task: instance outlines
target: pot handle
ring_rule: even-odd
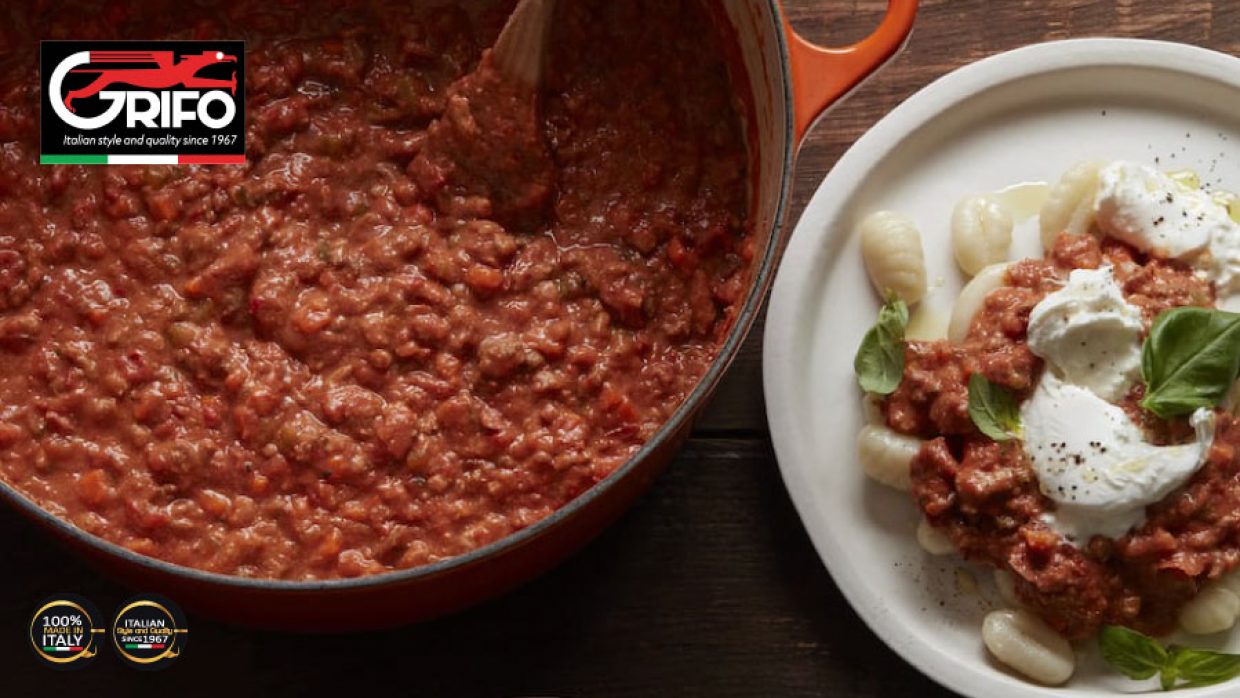
[[[887,13],[874,33],[853,45],[840,48],[821,47],[808,41],[794,31],[784,11],[783,24],[789,49],[792,78],[796,143],[801,143],[806,133],[827,108],[857,86],[898,53],[909,38],[918,5],[917,0],[888,0]]]

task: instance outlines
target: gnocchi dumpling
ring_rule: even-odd
[[[894,293],[910,305],[916,303],[926,294],[927,278],[920,231],[909,217],[893,211],[882,210],[871,214],[862,220],[858,229],[860,237],[864,263],[872,283],[880,294]]]
[[[989,195],[972,195],[961,200],[954,209],[951,220],[953,253],[959,266],[966,274],[975,275],[985,267],[1006,260],[1011,243],[1014,224],[1013,219],[996,197]]]
[[[1008,264],[1002,263],[988,266],[977,273],[961,291],[953,306],[947,334],[948,340],[957,344],[964,341],[974,317],[983,306],[986,296],[992,291],[1003,286]]]
[[[866,424],[873,425],[886,425],[886,419],[882,409],[881,400],[878,396],[871,393],[864,393],[861,404],[863,417]]]
[[[1016,590],[1016,583],[1014,575],[1010,572],[1004,569],[996,568],[994,572],[994,580],[996,588],[1000,598],[1010,607],[1018,608],[1024,605]]]
[[[921,441],[914,437],[900,434],[885,426],[869,424],[861,429],[857,441],[857,451],[863,470],[867,476],[882,484],[904,491],[911,490],[910,464],[921,448]]]
[[[1234,593],[1240,598],[1240,568],[1236,568],[1226,574],[1222,575],[1217,581],[1218,584]]]
[[[1044,249],[1050,250],[1056,237],[1064,231],[1080,235],[1088,231],[1093,222],[1095,210],[1094,201],[1098,183],[1099,173],[1105,163],[1093,161],[1077,163],[1064,173],[1056,184],[1052,186],[1039,214],[1041,237]]]
[[[905,338],[911,340],[934,341],[946,338],[949,319],[947,314],[937,309],[922,305],[912,312],[907,326],[905,330]]]
[[[990,612],[983,621],[982,635],[984,644],[994,657],[1007,666],[1029,678],[1047,685],[1057,685],[1066,682],[1075,670],[1075,654],[1069,641],[1027,610],[1002,609]]]
[[[916,538],[919,544],[927,553],[937,556],[946,555],[955,552],[956,548],[946,533],[930,524],[926,519],[922,518],[919,522],[916,534]]]
[[[1181,608],[1179,615],[1179,625],[1186,632],[1197,635],[1206,635],[1224,631],[1233,627],[1240,612],[1240,596],[1219,582],[1205,587],[1192,599]]]

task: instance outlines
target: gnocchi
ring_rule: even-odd
[[[1179,625],[1185,631],[1192,634],[1205,635],[1224,631],[1233,627],[1240,612],[1240,597],[1230,589],[1219,583],[1215,583],[1207,586],[1181,608],[1179,615]]]
[[[910,305],[920,301],[926,292],[927,278],[920,231],[912,220],[905,215],[892,211],[882,210],[871,214],[862,220],[858,228],[861,241],[863,260],[871,281],[880,294],[894,293]]]
[[[1042,351],[1041,336],[1063,337],[1064,354],[1072,355],[1091,342],[1110,341],[1112,308],[1123,302],[1134,319],[1141,312],[1134,285],[1110,282],[1077,292],[1083,277],[1104,262],[1132,275],[1167,257],[1184,263],[1164,280],[1169,290],[1200,298],[1200,282],[1214,283],[1220,310],[1240,312],[1240,291],[1229,295],[1218,285],[1236,272],[1219,272],[1223,251],[1240,260],[1240,242],[1210,230],[1229,230],[1219,215],[1223,210],[1240,224],[1240,197],[1207,199],[1194,172],[1160,174],[1151,167],[1120,163],[1079,162],[1054,183],[1026,182],[991,193],[973,193],[955,202],[948,230],[927,228],[926,248],[914,220],[895,211],[877,211],[857,223],[869,280],[887,297],[894,293],[911,303],[903,329],[904,346],[891,342],[890,309],[855,359],[862,387],[896,385],[892,397],[866,395],[856,453],[868,479],[919,495],[915,540],[928,556],[952,555],[962,542],[965,561],[993,565],[994,587],[984,589],[981,638],[992,665],[1044,685],[1060,685],[1072,679],[1078,665],[1073,642],[1055,628],[1071,628],[1083,642],[1111,617],[1096,612],[1095,597],[1127,579],[1128,570],[1105,559],[1085,580],[1090,590],[1085,600],[1059,594],[1061,574],[1019,564],[1023,551],[1012,549],[1006,512],[973,519],[971,481],[962,481],[955,458],[968,458],[973,442],[959,443],[953,436],[963,431],[941,417],[948,410],[991,434],[986,424],[1020,417],[1028,426],[1021,440],[995,449],[998,461],[1005,464],[1029,461],[1038,485],[1051,501],[1075,502],[1083,514],[1045,515],[1056,508],[1029,511],[1062,538],[1057,544],[1083,548],[1095,533],[1115,539],[1132,528],[1127,515],[1142,508],[1086,503],[1059,483],[1089,491],[1096,477],[1094,459],[1108,467],[1129,457],[1109,448],[1135,440],[1085,418],[1105,406],[1119,410],[1116,396],[1101,395],[1084,380],[1057,375],[1055,350]],[[1184,633],[1214,635],[1240,625],[1240,567],[1201,586],[1196,598],[1154,596],[1159,618],[1175,619]],[[1032,396],[1009,394],[1010,404],[979,402],[974,374],[989,372],[1002,369],[1035,389]],[[1134,331],[1118,341],[1122,357],[1109,356],[1104,367],[1128,388],[1136,384],[1131,359],[1149,361],[1148,350]],[[948,312],[942,276],[927,286],[926,260],[940,264],[949,231],[952,257],[967,279]],[[1036,212],[1045,254],[1013,263],[1015,249],[1034,241],[1018,239]],[[979,592],[973,567],[954,567],[959,595]],[[1240,380],[1234,380],[1220,407],[1240,417]],[[1147,506],[1154,497],[1139,483],[1116,485]],[[1210,506],[1202,540],[1220,540],[1227,530],[1215,531],[1216,513]],[[1182,232],[1190,236],[1185,257],[1156,241],[1173,240]],[[1064,397],[1070,388],[1098,399],[1078,407]],[[988,363],[993,353],[1012,349],[1023,353],[1008,363]],[[1084,236],[1053,254],[1053,245],[1062,232]],[[1024,497],[1024,488],[996,485],[993,496]],[[1120,165],[1146,178],[1115,184]],[[1045,317],[1069,305],[1061,327],[1050,327]],[[1213,493],[1214,482],[1193,482],[1184,488],[1196,502],[1199,485]],[[879,357],[885,383],[872,382]],[[1121,255],[1123,243],[1147,253]],[[1157,559],[1149,559],[1149,574],[1161,572]],[[1163,510],[1145,510],[1150,520],[1160,520]],[[967,379],[972,395],[961,395],[960,382]],[[940,494],[933,491],[939,481],[953,483]],[[947,527],[936,527],[945,516],[958,517]],[[1133,600],[1126,596],[1113,600],[1128,609]],[[899,349],[909,364],[896,366]],[[1200,448],[1183,454],[1199,460]],[[1027,359],[1042,357],[1048,369]],[[902,382],[889,379],[902,368]],[[1167,489],[1181,486],[1167,477]],[[1171,528],[1180,526],[1177,508]],[[976,319],[979,332],[968,336]],[[1209,383],[1218,392],[1229,386]]]
[[[923,305],[919,307],[912,313],[904,335],[908,339],[924,341],[933,341],[946,338],[949,318],[946,313]]]
[[[929,554],[938,556],[945,555],[955,552],[955,546],[947,535],[941,530],[931,525],[926,519],[922,518],[919,522],[916,533],[916,538],[921,547]]]
[[[860,462],[866,475],[878,482],[902,491],[908,491],[912,488],[910,469],[911,462],[921,448],[921,441],[914,437],[900,434],[885,426],[870,424],[862,427],[857,440],[857,449]]]
[[[1052,186],[1039,214],[1041,237],[1044,249],[1050,250],[1056,237],[1062,232],[1081,234],[1088,231],[1093,222],[1094,214],[1094,201],[1100,171],[1105,163],[1090,161],[1076,164],[1064,173],[1058,182]]]
[[[862,413],[866,424],[873,425],[886,425],[886,419],[882,409],[880,397],[870,393],[865,393],[862,399]]]
[[[1009,606],[1015,608],[1020,608],[1023,604],[1017,593],[1016,588],[1015,578],[1012,573],[1006,570],[995,568],[994,579],[997,591],[1001,600]]]
[[[1031,613],[1023,610],[1004,609],[990,612],[983,621],[982,635],[984,644],[994,657],[1007,666],[1029,678],[1046,685],[1057,685],[1066,682],[1075,671],[1075,653],[1069,641]]]
[[[1222,587],[1231,591],[1240,597],[1240,568],[1236,568],[1230,572],[1220,577],[1217,581]]]
[[[1014,224],[1012,217],[995,197],[990,195],[973,195],[963,199],[956,205],[951,218],[952,243],[954,256],[959,266],[966,274],[975,275],[985,267],[1006,260],[1011,243]]]
[[[948,340],[954,343],[962,343],[966,337],[974,316],[983,306],[986,296],[992,291],[1003,285],[1008,264],[1002,263],[989,266],[981,270],[962,290],[953,305],[947,333]]]

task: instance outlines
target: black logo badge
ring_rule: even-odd
[[[78,669],[93,661],[98,653],[100,639],[106,629],[96,624],[102,620],[96,607],[89,601],[81,596],[70,594],[59,594],[45,600],[35,612],[30,625],[29,634],[32,648],[41,661],[57,669]]]
[[[48,164],[221,164],[245,162],[244,41],[42,41],[41,46],[41,163]]]
[[[164,597],[152,594],[143,594],[130,599],[121,606],[112,625],[112,640],[114,648],[122,659],[136,668],[147,670],[156,670],[165,668],[179,657],[186,647],[188,636],[188,628],[185,616],[177,605]]]

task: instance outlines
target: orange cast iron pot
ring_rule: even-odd
[[[240,578],[186,568],[143,556],[90,535],[47,513],[1,482],[0,497],[67,543],[101,569],[137,590],[160,592],[198,614],[244,625],[292,630],[341,631],[407,623],[449,613],[497,595],[545,571],[590,540],[617,517],[643,492],[679,449],[693,421],[741,345],[762,304],[778,262],[797,149],[812,124],[827,109],[896,55],[911,33],[917,0],[889,0],[887,15],[873,34],[850,47],[818,48],[794,32],[776,0],[717,0],[715,8],[732,40],[730,50],[738,99],[751,108],[749,130],[753,195],[751,207],[759,251],[742,309],[707,373],[677,412],[632,459],[590,490],[540,522],[468,554],[421,567],[354,579],[291,581]]]

